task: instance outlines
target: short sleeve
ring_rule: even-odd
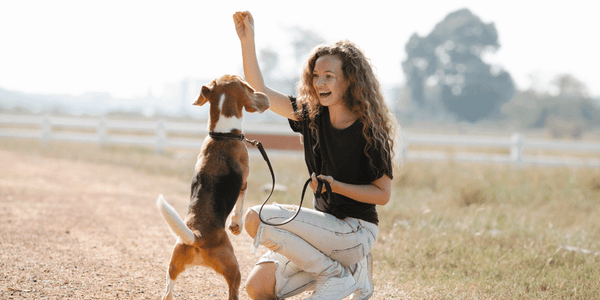
[[[303,127],[305,126],[305,122],[302,121],[304,120],[296,120],[288,119],[289,124],[291,128],[294,132],[303,134]],[[297,100],[294,96],[289,96],[294,112],[298,112],[298,107]]]
[[[391,155],[389,149],[389,144],[386,140],[384,147],[387,147],[387,152],[380,151],[382,145],[378,145],[377,147],[373,147],[369,150],[369,154],[371,161],[373,167],[368,169],[370,169],[369,175],[375,180],[380,178],[384,175],[386,175],[392,179],[393,179],[393,172],[392,168]]]

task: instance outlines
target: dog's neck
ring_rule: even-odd
[[[213,123],[212,120],[209,120],[209,132],[226,133],[243,133],[243,115],[241,118],[231,117],[227,117],[220,115],[216,123]]]

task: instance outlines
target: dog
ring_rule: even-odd
[[[166,201],[161,194],[156,202],[160,213],[177,239],[170,261],[167,273],[167,284],[163,299],[171,299],[176,277],[189,267],[196,266],[208,266],[226,278],[229,289],[229,300],[237,300],[241,278],[239,266],[225,228],[227,217],[233,210],[229,230],[237,236],[241,233],[243,226],[243,207],[247,186],[247,179],[249,172],[249,157],[242,133],[243,110],[262,113],[270,107],[269,100],[265,94],[257,92],[237,75],[225,75],[202,87],[199,97],[193,104],[199,106],[210,103],[208,129],[211,134],[205,138],[195,166],[195,172],[191,185],[191,196],[186,219],[182,220],[175,210]],[[220,138],[225,135],[242,136],[236,139]],[[214,132],[220,136],[215,137]]]

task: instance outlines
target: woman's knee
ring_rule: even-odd
[[[253,238],[255,237],[259,227],[260,223],[261,223],[257,212],[252,209],[248,209],[244,217],[244,226],[247,233]]]
[[[275,274],[277,266],[275,262],[267,262],[256,265],[248,276],[246,283],[246,291],[251,299],[276,299],[275,286],[276,283]]]

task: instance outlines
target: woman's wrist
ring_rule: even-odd
[[[334,179],[333,178],[330,184],[331,192],[334,193],[338,193],[339,183],[339,182]]]
[[[255,47],[255,42],[252,38],[251,40],[242,40],[240,44],[243,52],[256,52]]]

